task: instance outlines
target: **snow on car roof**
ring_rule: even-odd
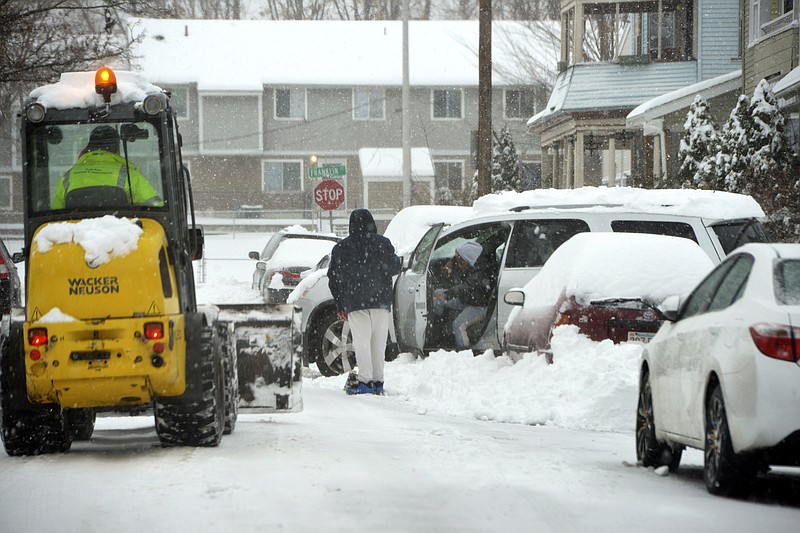
[[[279,268],[292,267],[305,267],[310,268],[316,265],[322,257],[330,252],[336,242],[332,240],[323,239],[303,238],[293,238],[282,241],[268,262],[268,268],[274,270]]]
[[[577,209],[597,211],[617,210],[700,217],[713,220],[752,218],[761,218],[765,216],[764,211],[751,196],[720,191],[685,189],[642,189],[630,187],[584,187],[576,189],[539,189],[521,192],[507,191],[484,196],[476,200],[473,205],[475,211],[482,214],[493,214],[499,211],[538,209]]]
[[[589,232],[577,234],[564,243],[553,253],[537,275],[525,285],[526,300],[524,305],[554,303],[565,290],[567,297],[573,296],[581,303],[608,298],[646,298],[652,303],[657,303],[672,295],[686,295],[713,267],[713,263],[699,245],[688,239],[668,236],[632,233]]]
[[[404,208],[394,216],[384,231],[383,235],[392,241],[398,255],[409,253],[414,249],[421,238],[433,225],[440,223],[451,225],[467,220],[475,216],[474,210],[470,207],[438,205],[434,206],[428,205],[419,205]]]

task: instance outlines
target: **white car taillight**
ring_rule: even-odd
[[[757,348],[766,356],[791,362],[797,361],[800,353],[800,328],[794,328],[788,325],[769,323],[758,323],[749,328],[751,336]]]

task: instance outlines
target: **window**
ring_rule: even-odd
[[[698,242],[696,235],[690,224],[679,222],[655,221],[627,220],[613,220],[611,223],[612,231],[624,233],[642,233],[671,236],[689,239]]]
[[[711,302],[720,284],[737,259],[735,257],[725,261],[716,267],[694,290],[689,296],[680,311],[680,319],[682,319],[701,314],[705,311]]]
[[[274,191],[277,192],[294,192],[302,190],[302,161],[263,161],[263,171],[262,190],[266,192]]]
[[[505,265],[509,268],[520,268],[541,267],[553,252],[559,246],[574,235],[578,233],[591,231],[588,224],[581,220],[566,219],[564,220],[528,220],[518,221],[515,225]]]
[[[800,305],[800,260],[789,259],[778,263],[775,268],[775,293],[778,303],[782,305]]]
[[[188,106],[189,94],[188,88],[171,88],[167,90],[171,93],[170,98],[171,104],[178,118],[186,119],[189,118]]]
[[[754,260],[753,256],[746,254],[742,254],[729,271],[718,288],[707,309],[706,312],[711,312],[727,308],[739,299],[742,295],[751,271]]]
[[[461,191],[463,188],[463,162],[457,161],[436,161],[434,165],[436,188],[445,188],[451,191]]]
[[[306,116],[306,94],[305,89],[275,89],[275,117],[279,119],[304,119]]]
[[[459,89],[438,89],[433,91],[433,119],[458,119],[462,118],[462,91]]]
[[[385,99],[384,90],[380,89],[353,89],[353,118],[360,120],[380,120],[384,119],[385,113],[385,107],[384,103]]]
[[[12,205],[12,192],[11,188],[12,184],[12,180],[10,176],[0,176],[0,209],[11,209]]]
[[[724,252],[728,254],[741,245],[752,242],[768,242],[768,238],[762,224],[756,219],[751,219],[741,222],[718,224],[713,225],[712,227],[719,240]]]
[[[534,115],[536,111],[534,90],[513,90],[509,89],[505,91],[505,117],[508,119],[528,119]]]
[[[519,168],[522,179],[522,186],[523,190],[541,189],[541,162],[524,161],[520,161]]]
[[[261,150],[262,141],[261,99],[260,95],[202,95],[201,100],[201,151],[236,152],[251,150]]]

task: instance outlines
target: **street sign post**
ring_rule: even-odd
[[[338,209],[344,203],[345,197],[345,191],[343,186],[338,182],[334,180],[324,180],[317,185],[314,189],[314,201],[322,210],[333,210]]]

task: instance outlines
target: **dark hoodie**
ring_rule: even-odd
[[[366,209],[356,209],[350,215],[349,236],[336,244],[332,250],[328,273],[330,289],[339,311],[349,312],[366,309],[390,309],[392,302],[392,276],[400,272],[402,263],[390,241],[377,233],[377,229],[372,214]]]

